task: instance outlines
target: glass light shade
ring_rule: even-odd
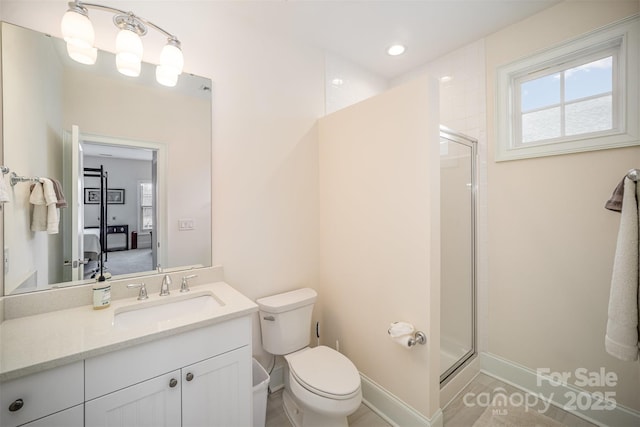
[[[116,40],[116,63],[118,71],[123,74],[128,76],[137,77],[140,73],[143,50],[142,42],[139,36],[133,32],[127,29],[123,29],[118,34]]]
[[[121,53],[116,55],[116,66],[119,72],[124,75],[132,77],[137,77],[140,75],[141,67],[141,61],[134,56],[130,55],[126,53]]]
[[[61,30],[64,39],[68,44],[84,48],[92,48],[95,40],[95,33],[92,25],[88,17],[72,10],[68,10],[64,15],[61,24]]]
[[[177,84],[178,76],[172,68],[169,68],[163,65],[158,65],[156,68],[156,78],[157,82],[165,86],[169,87],[173,87]]]
[[[173,71],[176,76],[181,74],[183,70],[184,60],[182,52],[180,48],[171,42],[164,46],[161,52],[160,59],[160,65],[169,69]]]
[[[71,44],[67,44],[67,51],[69,56],[74,60],[82,64],[91,65],[95,64],[97,57],[97,49],[93,47],[86,48],[77,46]]]

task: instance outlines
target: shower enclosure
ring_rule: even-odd
[[[440,126],[441,218],[441,332],[440,381],[442,386],[476,354],[476,160],[477,140]]]

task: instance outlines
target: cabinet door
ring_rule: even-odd
[[[22,427],[84,427],[83,414],[83,405],[79,405],[68,409],[23,425]]]
[[[199,427],[203,426],[214,427],[244,427],[252,425],[252,396],[251,353],[249,345],[186,367],[182,369],[183,392],[182,403],[182,427]]]
[[[85,403],[85,427],[118,427],[133,426],[140,427],[180,427],[181,421],[180,414],[181,410],[180,405],[181,394],[180,371],[178,370],[148,380],[92,400]]]

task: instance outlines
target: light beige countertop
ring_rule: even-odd
[[[134,297],[113,301],[109,307],[95,311],[92,305],[88,305],[6,320],[0,324],[0,382],[9,380],[109,352],[247,315],[257,311],[256,304],[224,282],[213,283],[193,286],[188,294],[173,290],[170,295],[161,297],[157,293],[150,294],[147,300],[139,301]],[[195,312],[184,312],[162,322],[142,322],[134,327],[125,328],[114,324],[115,314],[140,305],[146,307],[196,296],[204,294],[213,294],[222,305]]]

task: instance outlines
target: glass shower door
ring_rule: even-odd
[[[440,153],[441,193],[441,340],[440,379],[442,384],[450,377],[468,360],[475,354],[476,331],[475,322],[475,179],[475,140],[445,129],[441,128]]]

